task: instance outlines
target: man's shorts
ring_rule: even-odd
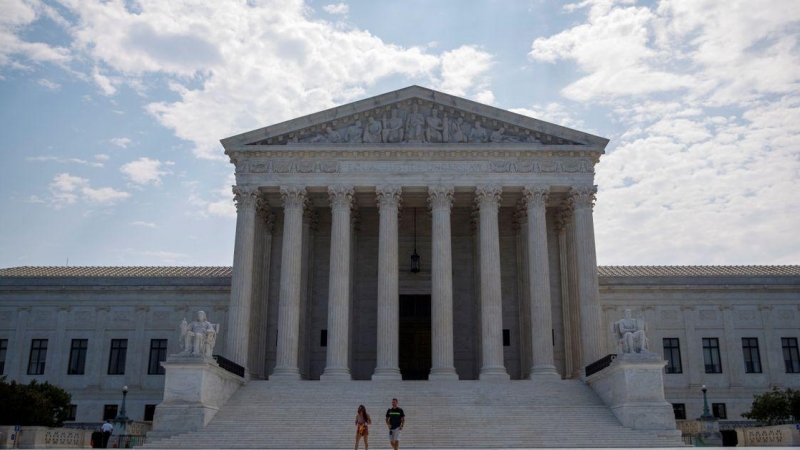
[[[398,428],[390,430],[390,442],[397,441],[399,441],[401,432],[400,428]]]

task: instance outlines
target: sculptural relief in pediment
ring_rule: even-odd
[[[297,143],[308,144],[399,144],[405,143],[462,144],[468,143],[483,144],[524,143],[554,145],[580,145],[579,143],[487,117],[428,101],[412,99],[376,108],[363,112],[355,113],[322,123],[253,142],[248,145],[280,145]]]

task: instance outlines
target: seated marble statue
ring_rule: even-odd
[[[648,348],[648,341],[645,334],[645,322],[643,318],[632,318],[630,309],[625,309],[625,317],[613,323],[613,328],[618,340],[619,350],[620,354],[629,353],[649,353]]]
[[[185,355],[204,356],[211,357],[219,329],[219,324],[213,324],[207,321],[207,317],[204,311],[197,311],[197,319],[189,325],[184,317],[180,325],[181,335],[181,342],[183,345],[183,350],[180,354]]]

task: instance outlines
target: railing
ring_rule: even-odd
[[[240,377],[244,378],[245,374],[245,368],[227,359],[220,355],[213,355],[214,360],[216,361],[221,368],[227,371]]]
[[[110,439],[113,443],[113,448],[132,448],[144,445],[146,439],[146,435],[119,435]],[[112,445],[110,441],[109,445]]]
[[[612,361],[616,358],[617,354],[610,354],[590,364],[585,367],[585,376],[588,377],[602,370],[610,365]]]

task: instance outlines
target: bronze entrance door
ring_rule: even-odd
[[[427,380],[431,367],[431,295],[401,295],[399,301],[399,366],[403,380]]]

